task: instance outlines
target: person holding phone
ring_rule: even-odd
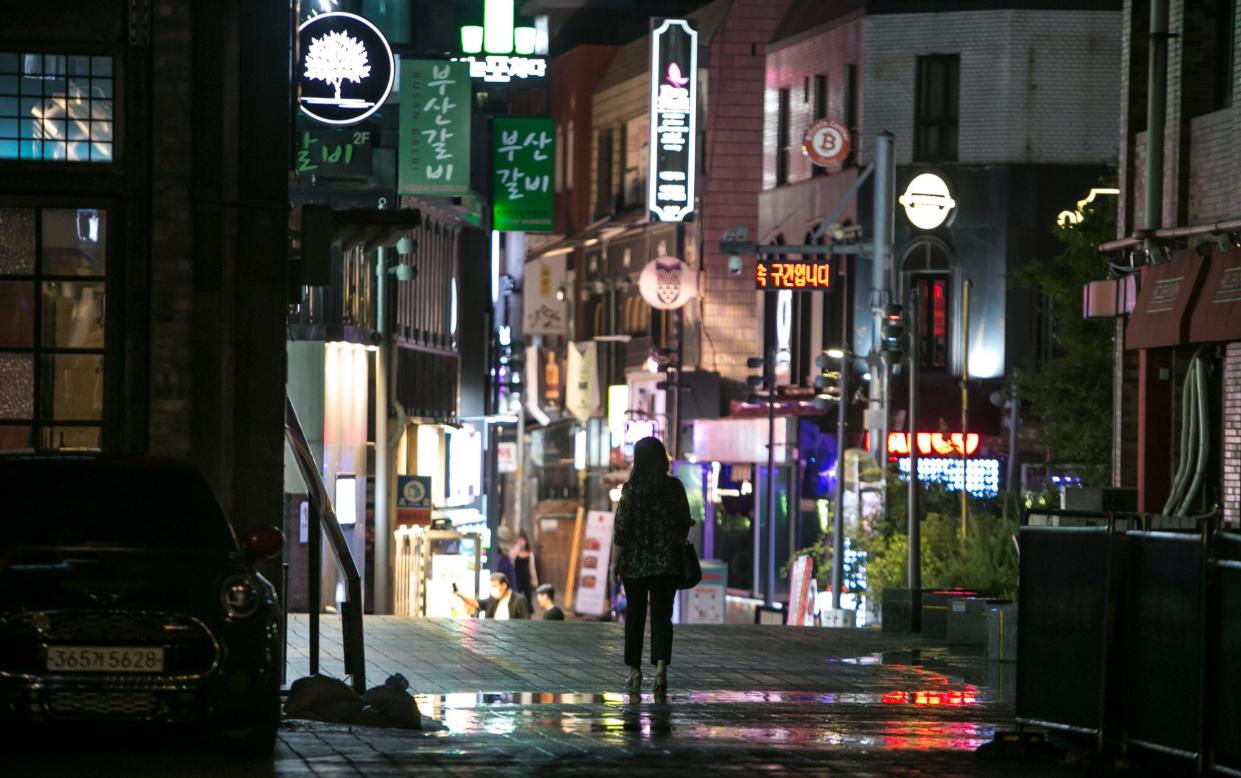
[[[481,611],[487,619],[505,620],[516,619],[530,619],[532,614],[530,603],[523,595],[511,589],[507,575],[497,572],[491,575],[490,584],[490,597],[480,601],[460,592],[454,582],[452,586],[455,595],[476,614]]]

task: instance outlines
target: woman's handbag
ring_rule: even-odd
[[[702,571],[695,547],[687,539],[683,549],[682,572],[676,588],[683,590],[692,589],[702,581]]]

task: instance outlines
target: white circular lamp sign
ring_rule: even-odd
[[[681,259],[669,256],[663,256],[653,259],[645,265],[640,275],[638,285],[641,296],[651,307],[660,310],[674,310],[682,307],[697,294],[697,281],[694,271]]]
[[[913,178],[902,195],[898,199],[912,225],[923,230],[937,229],[949,219],[957,205],[951,194],[948,184],[942,177],[933,173],[922,173]]]
[[[391,91],[395,74],[394,61],[390,46],[380,31],[371,22],[357,15],[344,12],[329,12],[312,17],[299,26],[299,52],[296,70],[299,106],[302,112],[319,121],[333,125],[348,125],[363,121],[381,107]]]

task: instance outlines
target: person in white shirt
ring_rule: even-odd
[[[504,620],[515,619],[530,619],[532,614],[531,606],[525,596],[512,590],[507,575],[496,571],[491,576],[490,584],[491,596],[481,601],[454,590],[456,594],[465,604],[476,612],[481,610],[488,619]]]

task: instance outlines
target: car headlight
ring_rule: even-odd
[[[229,618],[245,618],[254,614],[258,609],[261,599],[259,589],[253,580],[247,576],[241,575],[234,575],[224,580],[221,585],[220,596],[222,607]]]

